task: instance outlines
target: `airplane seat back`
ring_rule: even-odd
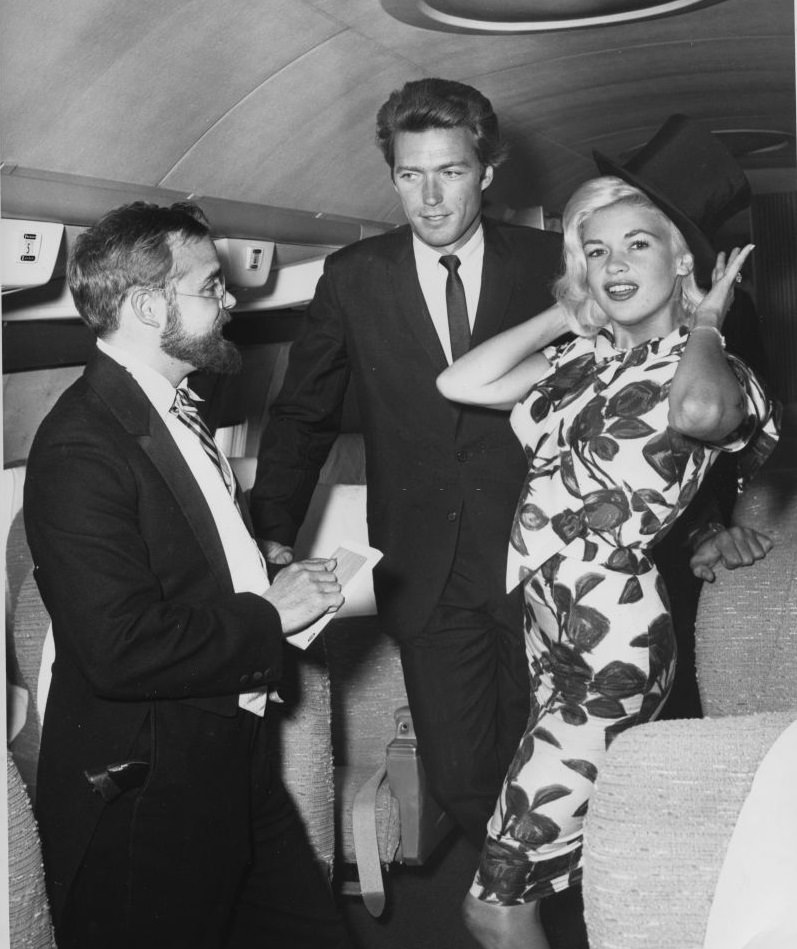
[[[35,782],[41,731],[37,706],[38,672],[49,621],[33,579],[33,562],[26,542],[22,514],[22,495],[25,473],[24,466],[3,469],[1,529],[5,553],[5,583],[7,723],[8,900],[10,945],[34,949],[54,949],[55,945],[45,887],[40,843],[32,805],[35,795]]]
[[[788,711],[797,707],[797,521],[797,443],[786,414],[782,438],[772,457],[740,496],[734,508],[733,521],[759,530],[771,536],[775,546],[762,561],[732,572],[720,569],[715,582],[703,586],[698,607],[695,641],[699,688],[704,715],[713,716]]]
[[[9,745],[16,765],[31,797],[35,801],[36,773],[41,732],[39,701],[39,677],[45,641],[50,624],[49,617],[39,596],[33,575],[33,561],[26,540],[22,509],[25,467],[20,465],[3,471],[5,508],[4,513],[6,604],[6,653],[8,658],[7,681],[10,696]]]

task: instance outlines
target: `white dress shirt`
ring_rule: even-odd
[[[430,247],[413,235],[413,247],[417,273],[426,304],[449,364],[452,359],[445,291],[448,273],[444,266],[439,263],[441,255],[439,250]],[[484,234],[481,226],[455,254],[460,260],[459,274],[464,285],[470,327],[472,331],[480,295],[484,250]]]

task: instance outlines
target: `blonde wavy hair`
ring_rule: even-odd
[[[572,331],[583,336],[593,336],[609,322],[608,316],[592,297],[587,282],[587,259],[582,244],[584,224],[597,211],[620,204],[626,204],[651,210],[664,222],[670,232],[672,250],[677,255],[692,253],[683,235],[667,215],[640,190],[617,177],[606,176],[588,180],[575,191],[565,207],[562,218],[564,245],[564,270],[553,286],[554,296],[565,311]],[[695,282],[694,273],[681,278],[681,304],[684,314],[684,323],[688,323],[704,295]]]

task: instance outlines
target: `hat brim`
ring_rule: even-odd
[[[716,259],[716,253],[712,244],[701,230],[676,206],[646,182],[598,151],[593,151],[593,158],[601,174],[618,177],[640,190],[669,217],[682,234],[694,258],[695,277],[698,285],[708,289],[711,285],[711,275]]]

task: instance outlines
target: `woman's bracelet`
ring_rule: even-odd
[[[723,348],[725,348],[725,339],[721,331],[716,326],[710,325],[699,324],[692,327],[689,334],[699,330],[706,330],[715,333],[719,339]]]

